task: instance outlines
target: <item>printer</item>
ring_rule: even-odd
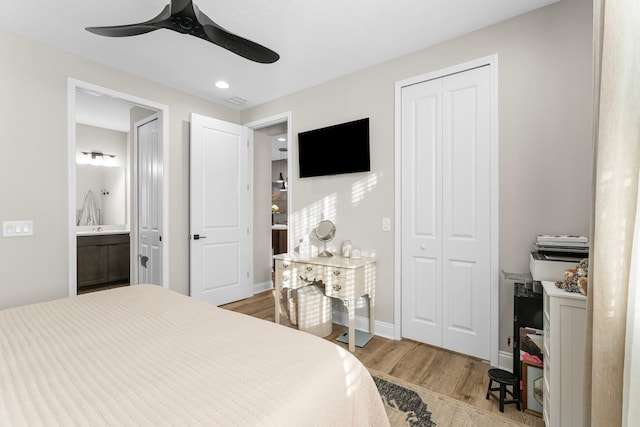
[[[538,235],[533,245],[533,249],[530,253],[530,262],[529,264],[530,272],[534,281],[557,281],[564,280],[564,274],[566,269],[575,269],[578,263],[589,256],[589,241],[587,237],[583,236],[555,235]]]

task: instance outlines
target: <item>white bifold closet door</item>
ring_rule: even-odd
[[[402,192],[402,332],[404,337],[484,359],[490,360],[491,315],[490,311],[491,185],[490,66],[485,66],[402,88],[401,136]]]

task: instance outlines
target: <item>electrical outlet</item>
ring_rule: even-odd
[[[512,347],[512,338],[513,337],[509,336],[507,338],[507,345],[509,348]]]

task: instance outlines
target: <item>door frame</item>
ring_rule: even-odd
[[[76,125],[76,91],[83,90],[95,93],[140,106],[141,107],[156,110],[161,121],[163,164],[162,192],[163,196],[162,207],[163,246],[162,265],[162,287],[168,288],[169,266],[169,199],[168,195],[169,155],[169,107],[166,105],[69,77],[67,81],[67,129],[68,151],[67,155],[68,199],[68,226],[69,278],[69,296],[77,295],[77,248],[76,225]],[[137,216],[137,201],[129,212],[131,216]],[[137,246],[131,253],[132,259],[137,259],[138,254]],[[133,225],[130,217],[130,232],[133,233]],[[136,281],[134,277],[131,283]]]
[[[292,172],[292,164],[291,160],[292,146],[292,115],[291,110],[246,123],[242,125],[254,131],[282,123],[287,123],[287,148],[288,152],[287,171],[288,182],[287,197],[287,206],[288,218],[291,218],[292,198],[294,183]],[[255,146],[252,140],[252,145],[249,151],[250,161],[250,165],[255,165]],[[254,294],[267,290],[263,285],[254,283]],[[291,233],[290,228],[287,234],[287,247],[292,249],[292,239],[293,233]],[[291,221],[289,221],[289,227],[291,226]],[[273,282],[271,286],[273,289]]]
[[[499,174],[499,165],[498,76],[498,54],[492,55],[399,81],[395,83],[394,151],[395,161],[394,165],[395,171],[394,213],[396,220],[396,228],[394,244],[394,339],[399,340],[402,336],[402,306],[401,302],[402,282],[402,224],[400,220],[402,216],[402,204],[401,191],[402,187],[401,166],[401,136],[402,88],[408,86],[462,72],[484,66],[489,66],[491,75],[491,87],[490,91],[491,101],[490,145],[491,166],[490,179],[491,193],[490,200],[491,212],[490,275],[491,279],[490,288],[490,344],[491,366],[498,366],[499,358],[499,316],[500,306],[499,283]]]

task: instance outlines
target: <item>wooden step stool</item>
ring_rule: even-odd
[[[486,397],[488,400],[490,395],[498,400],[500,404],[500,412],[504,412],[504,404],[516,403],[517,409],[521,411],[520,402],[520,388],[519,379],[511,373],[501,369],[493,368],[488,370],[489,382]],[[511,400],[505,400],[507,392],[511,396]],[[493,387],[493,382],[499,383],[497,387]],[[494,391],[499,391],[499,396],[495,395]],[[509,391],[507,386],[511,386],[513,390]]]

